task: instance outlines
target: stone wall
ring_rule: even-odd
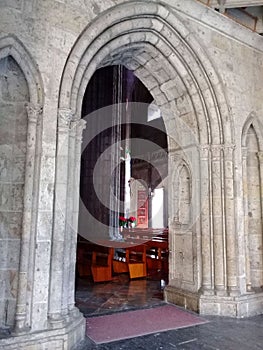
[[[151,93],[162,112],[168,136],[169,152],[169,181],[170,284],[166,290],[167,299],[206,314],[229,315],[235,317],[248,316],[262,311],[261,275],[262,271],[262,228],[258,223],[262,217],[262,161],[263,141],[261,121],[263,113],[261,91],[263,63],[263,38],[194,0],[185,1],[175,0],[153,1],[103,0],[45,0],[13,0],[0,2],[0,48],[1,120],[0,208],[1,224],[0,239],[1,279],[5,284],[0,292],[0,313],[1,325],[16,326],[17,334],[25,333],[23,340],[26,349],[34,331],[43,335],[42,345],[49,336],[55,336],[57,344],[75,343],[84,336],[84,323],[74,306],[74,253],[78,215],[79,166],[81,134],[84,125],[79,123],[83,95],[90,77],[98,67],[120,63],[134,71]],[[175,191],[173,176],[183,165],[187,166],[181,174],[180,184],[191,192],[192,202],[188,208],[188,199]],[[33,123],[28,123],[24,107],[25,100],[31,103],[29,115]],[[244,208],[245,188],[249,189],[249,204]],[[189,213],[176,212],[181,201]],[[5,347],[14,346],[16,339],[5,340]],[[252,170],[254,185],[246,180]],[[15,314],[16,296],[18,283],[18,307]],[[23,235],[20,256],[19,251],[21,231]],[[21,228],[22,213],[26,224]],[[254,286],[257,293],[248,294]],[[78,324],[82,334],[74,330]],[[254,209],[255,221],[250,219]],[[64,331],[71,339],[66,341]],[[252,124],[255,134],[249,131]],[[23,183],[26,187],[23,199]],[[29,162],[25,168],[26,156]],[[253,233],[247,231],[253,227]]]

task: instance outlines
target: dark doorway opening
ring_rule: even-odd
[[[116,249],[105,243],[106,232],[101,235],[92,231],[94,227],[86,227],[90,232],[91,239],[78,234],[76,274],[76,304],[85,315],[152,306],[163,302],[163,289],[168,280],[167,182],[168,165],[167,154],[167,137],[163,120],[158,109],[154,104],[153,97],[144,85],[133,73],[122,66],[109,66],[97,70],[89,82],[84,96],[82,110],[82,119],[91,114],[96,117],[87,119],[87,132],[91,132],[93,136],[82,153],[81,162],[80,191],[80,197],[88,211],[91,215],[106,226],[119,226],[119,216],[126,217],[136,217],[136,228],[129,231],[128,227],[124,229],[123,240],[130,241],[133,247],[138,245],[133,242],[139,239],[139,234],[144,234],[144,243],[137,246],[143,246],[143,251],[137,251],[120,247]],[[117,150],[120,161],[118,167],[112,171],[117,182],[113,183],[114,195],[119,198],[120,202],[116,222],[116,213],[101,201],[93,185],[94,177],[94,169],[99,158],[116,141],[115,134],[122,143],[121,151]],[[118,123],[106,128],[100,126],[104,123],[105,114],[100,112],[107,107],[111,118],[115,118],[116,109],[110,109],[112,105],[120,106],[120,119]],[[106,197],[110,196],[110,191],[108,179],[109,173],[106,167],[99,172],[101,190]],[[139,264],[145,263],[145,269],[142,275],[132,275],[128,267],[128,261],[138,265],[138,272],[141,268]],[[127,189],[127,182],[129,187],[129,213],[125,204]],[[99,265],[97,271],[93,265]],[[127,153],[130,157],[127,163]],[[140,260],[135,261],[138,255]]]

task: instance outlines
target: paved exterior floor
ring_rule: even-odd
[[[97,349],[102,350],[111,350],[124,349],[135,350],[139,349],[160,350],[210,350],[263,350],[263,315],[245,319],[239,320],[227,318],[213,317],[206,317],[210,322],[202,325],[181,329],[159,333],[105,344],[97,345],[87,338],[76,350],[84,350],[88,349],[93,350]]]
[[[153,334],[110,343],[97,345],[87,337],[75,350],[93,350],[97,349],[102,350],[115,350],[120,349],[138,350],[136,349],[163,350],[200,350],[263,350],[263,315],[253,317],[244,319],[234,319],[222,317],[206,316],[208,323],[196,326]],[[125,275],[114,279],[113,282],[94,284],[89,280],[77,280],[76,303],[85,316],[94,316],[143,308],[150,308],[164,303],[162,296],[162,290],[164,281],[157,277],[144,280],[139,280],[129,281]]]

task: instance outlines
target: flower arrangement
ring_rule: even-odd
[[[136,221],[136,217],[130,216],[132,217],[129,217],[128,221],[131,223],[135,223]]]
[[[130,216],[128,220],[129,225],[132,229],[133,228],[136,226],[136,217]]]
[[[121,216],[119,218],[119,226],[121,227],[125,227],[127,224],[127,219],[125,217]]]
[[[127,227],[128,228],[130,223],[131,227],[135,227],[136,223],[136,217],[131,216],[128,218],[122,217],[124,216],[119,216],[119,226],[123,228],[123,227]]]

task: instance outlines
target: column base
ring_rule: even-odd
[[[259,314],[263,314],[263,292],[253,293],[249,293],[237,296],[233,295],[227,296],[223,295],[219,295],[211,291],[200,291],[201,293],[196,292],[196,293],[183,290],[173,286],[168,285],[164,291],[165,301],[184,307],[186,309],[198,312],[203,315],[227,316],[230,317],[241,318],[254,316]]]
[[[43,349],[47,350],[62,349],[71,349],[75,346],[85,338],[86,326],[86,321],[82,314],[79,314],[77,318],[70,317],[69,321],[66,326],[53,329],[40,331],[33,333],[28,332],[27,334],[23,334],[14,336],[10,335],[0,340],[0,348],[4,350],[11,350],[20,348],[24,350],[39,350]]]
[[[207,315],[227,316],[230,317],[241,318],[253,316],[260,314],[263,314],[263,292],[251,294],[251,293],[238,296],[223,296],[213,295],[215,296],[201,295],[199,302],[200,310],[200,314]]]

